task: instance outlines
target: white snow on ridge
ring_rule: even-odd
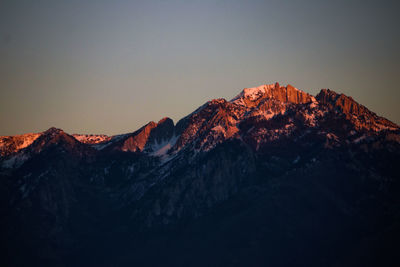
[[[72,136],[79,141],[83,143],[89,143],[94,144],[101,143],[107,141],[111,139],[109,136],[100,134],[101,135],[97,135],[89,134],[91,135],[83,134],[73,134]]]
[[[8,159],[3,161],[2,163],[2,167],[5,168],[11,169],[13,168],[17,168],[21,166],[28,158],[29,157],[24,154],[20,154],[19,152],[19,155],[12,156],[12,157]]]
[[[261,85],[263,86],[260,86],[252,88],[247,88],[243,90],[243,95],[244,97],[253,101],[258,99],[259,98],[264,94],[265,94],[266,90],[265,85]]]
[[[244,98],[254,101],[258,99],[263,95],[269,90],[275,87],[275,84],[269,84],[267,85],[263,85],[256,87],[251,88],[247,88],[243,89],[244,90],[230,101],[230,102],[238,104],[244,104],[243,99]]]

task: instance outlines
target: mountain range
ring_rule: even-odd
[[[150,122],[134,132],[112,136],[100,135],[69,134],[54,127],[43,132],[0,137],[0,223],[2,266],[399,266],[396,244],[400,234],[400,129],[398,125],[374,113],[348,96],[323,88],[315,97],[290,85],[284,86],[277,83],[245,89],[231,100],[212,99],[176,123],[170,118]]]

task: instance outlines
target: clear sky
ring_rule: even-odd
[[[173,118],[175,122],[209,100],[222,97],[230,100],[244,88],[277,81],[284,85],[288,83],[314,95],[322,88],[328,88],[349,95],[378,114],[400,124],[400,82],[400,18],[398,1],[326,1],[322,0],[284,1],[206,1],[130,1],[116,0],[110,1],[0,0],[0,136],[43,131],[52,126],[59,127],[70,133],[97,133],[114,134],[134,131],[149,121],[156,121],[166,116]]]

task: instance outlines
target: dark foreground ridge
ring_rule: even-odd
[[[115,136],[70,134],[55,128],[39,133],[0,137],[0,206],[1,266],[400,266],[397,251],[400,229],[400,186],[399,182],[400,138],[399,126],[377,115],[348,96],[324,89],[315,97],[290,85],[284,87],[276,83],[245,89],[231,101],[216,99],[209,101],[175,124],[168,118],[149,123],[134,132]]]

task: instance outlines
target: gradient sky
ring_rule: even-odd
[[[0,0],[0,136],[43,131],[52,126],[59,127],[70,133],[99,133],[112,134],[132,132],[151,120],[157,121],[166,116],[173,118],[175,122],[209,100],[222,97],[230,100],[244,88],[277,81],[283,84],[289,83],[311,94],[317,94],[321,88],[328,88],[351,96],[374,112],[400,124],[399,89],[400,63],[399,4],[394,1],[224,1],[83,1]]]

